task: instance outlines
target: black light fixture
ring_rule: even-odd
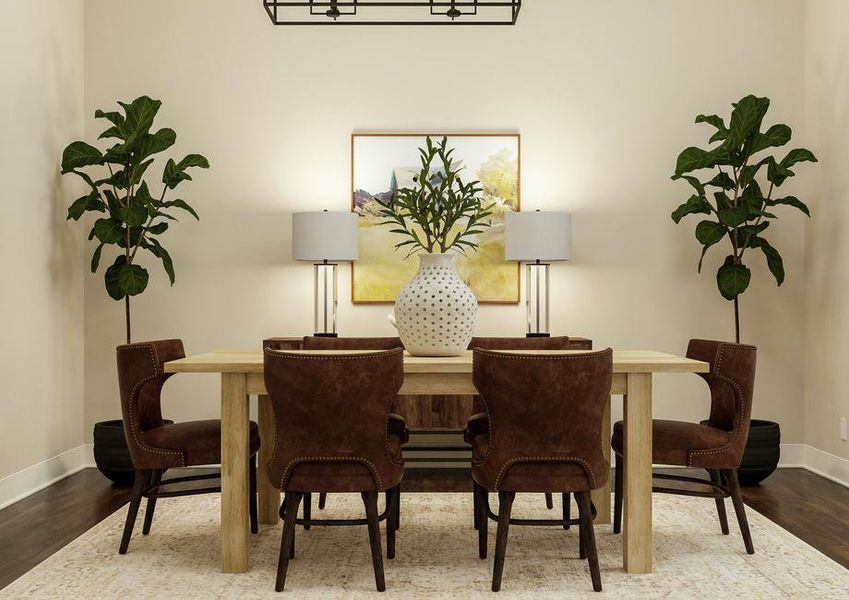
[[[273,24],[288,26],[314,25],[516,25],[523,0],[263,0],[266,11]]]

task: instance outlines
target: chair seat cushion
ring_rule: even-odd
[[[489,429],[485,419],[476,419],[474,426],[466,430],[465,435],[472,448],[473,459],[472,476],[476,483],[490,491],[533,492],[568,492],[587,491],[593,487],[583,467],[576,463],[520,463],[512,465],[506,470],[499,483],[496,469],[500,470],[501,465],[479,465],[486,455],[490,440],[489,433],[473,433],[478,428]],[[603,485],[607,480],[606,474],[599,474],[604,479],[597,485]]]
[[[653,440],[653,463],[660,464],[686,466],[694,466],[706,468],[728,468],[725,463],[730,437],[729,433],[708,425],[680,421],[660,420],[652,420]],[[624,424],[620,421],[614,425],[612,440],[612,448],[618,455],[623,455],[624,447]],[[705,451],[716,451],[712,453],[705,453]]]
[[[147,445],[164,450],[174,450],[182,452],[185,466],[212,464],[217,464],[221,462],[221,420],[202,420],[168,424],[143,433],[144,441]],[[250,436],[249,448],[250,454],[256,453],[260,445],[258,426],[253,422],[249,423]]]
[[[376,489],[375,481],[368,467],[359,462],[343,462],[313,463],[303,462],[294,467],[286,485],[286,490],[317,493],[339,493],[373,491],[384,491],[397,485],[403,477],[403,463],[393,464],[382,473],[381,489]],[[391,455],[400,461],[402,443],[406,440],[390,431],[387,437],[387,446]],[[408,435],[404,427],[404,437]],[[281,482],[274,482],[279,486]]]

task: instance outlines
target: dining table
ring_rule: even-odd
[[[250,396],[258,397],[257,419],[262,442],[259,453],[258,493],[260,524],[275,524],[279,522],[280,493],[268,479],[265,466],[275,445],[266,441],[274,438],[274,418],[271,403],[266,391],[263,372],[263,351],[218,351],[194,355],[166,363],[163,370],[168,373],[205,373],[221,376],[221,513],[220,518],[221,570],[229,574],[249,571],[249,418]],[[653,560],[652,535],[652,454],[653,378],[654,374],[705,373],[711,369],[708,363],[658,351],[614,349],[611,395],[623,397],[624,443],[625,460],[623,514],[623,566],[626,573],[651,573]],[[399,395],[462,395],[477,394],[472,378],[473,360],[470,351],[458,356],[434,357],[404,355],[404,378]],[[593,492],[593,502],[597,510],[596,524],[611,523],[611,493],[609,479],[606,486]],[[608,401],[600,444],[606,457],[610,458],[610,403]],[[538,354],[567,354],[585,351],[534,351]]]

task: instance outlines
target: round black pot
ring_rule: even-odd
[[[758,484],[772,474],[778,466],[780,455],[780,428],[778,423],[762,420],[753,419],[750,423],[749,436],[738,473],[740,484],[746,486],[752,486]]]
[[[94,456],[96,464],[101,473],[116,484],[124,486],[131,485],[134,480],[135,471],[125,439],[122,419],[95,423],[93,432],[94,444]]]

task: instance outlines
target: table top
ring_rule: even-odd
[[[236,352],[232,351],[217,351],[195,355],[165,363],[164,370],[169,373],[252,373],[262,374],[263,370],[263,351]],[[613,373],[708,373],[710,368],[708,363],[662,352],[647,350],[613,350]],[[415,356],[405,353],[404,360],[404,372],[410,374],[472,373],[472,352],[468,351],[462,355],[450,357],[429,357]],[[554,355],[581,354],[589,351],[506,351],[512,354],[531,354]],[[345,351],[291,351],[292,353],[309,354],[352,354],[357,352]]]

